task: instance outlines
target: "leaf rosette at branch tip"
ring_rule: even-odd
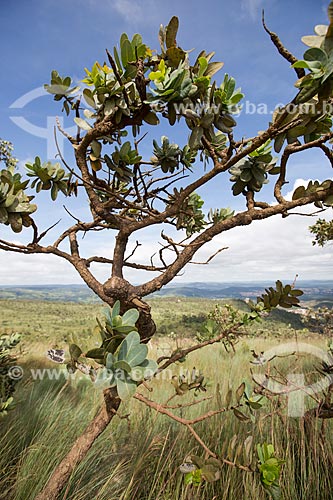
[[[310,231],[316,238],[312,241],[313,245],[317,244],[322,247],[329,242],[333,240],[333,221],[327,221],[324,219],[319,218],[314,225],[309,227]]]
[[[268,183],[268,174],[275,175],[279,173],[280,169],[276,165],[278,158],[273,158],[271,152],[270,139],[267,142],[231,167],[228,171],[232,174],[230,181],[235,183],[232,187],[233,195],[236,196],[245,192],[246,191],[258,192],[262,189],[263,185]]]
[[[255,312],[261,313],[261,312],[265,311],[269,312],[272,309],[278,306],[285,308],[299,307],[299,297],[303,295],[303,291],[295,288],[291,285],[288,284],[284,286],[280,280],[276,280],[276,288],[270,287],[265,289],[265,293],[258,297],[256,305],[253,301],[248,301],[249,307]]]
[[[315,36],[302,37],[302,41],[311,48],[304,53],[304,59],[296,62],[291,66],[295,68],[301,68],[309,70],[309,73],[296,82],[296,87],[300,88],[300,93],[296,96],[295,103],[307,102],[317,94],[320,102],[331,97],[333,86],[333,28],[332,1],[328,9],[328,15],[330,22],[330,26],[320,25],[315,27]]]
[[[184,463],[179,466],[179,469],[182,474],[185,474],[185,485],[192,485],[198,488],[204,480],[209,483],[217,481],[220,479],[221,475],[222,462],[215,458],[211,457],[207,459],[204,459],[196,455],[191,455],[185,458]]]
[[[142,159],[135,149],[131,149],[131,144],[128,140],[119,148],[115,145],[115,150],[112,154],[111,157],[106,154],[104,156],[104,160],[107,166],[111,171],[115,172],[115,178],[122,182],[127,184],[131,181],[134,176],[133,170],[129,167],[133,165],[138,164]]]
[[[279,484],[279,479],[281,474],[281,470],[282,466],[286,461],[279,459],[275,456],[275,452],[274,448],[272,444],[263,443],[262,445],[258,444],[257,446],[258,462],[259,462],[258,467],[260,474],[260,480],[262,485],[269,494],[274,500],[278,500],[282,499],[282,495],[281,490]]]
[[[196,396],[201,392],[206,392],[208,383],[205,378],[202,372],[194,367],[191,371],[187,370],[181,375],[172,377],[171,382],[174,387],[175,392],[178,396],[182,396],[190,391],[194,391],[194,396]]]
[[[44,88],[46,91],[54,96],[54,100],[57,101],[64,99],[63,105],[63,109],[69,116],[71,110],[75,109],[76,102],[77,96],[72,94],[77,94],[80,89],[80,86],[75,86],[71,87],[72,83],[72,79],[68,76],[63,78],[59,75],[57,71],[53,70],[51,74],[51,80],[50,84],[45,84]]]
[[[98,326],[95,328],[94,335],[99,335],[101,339],[100,347],[94,347],[84,353],[77,343],[70,344],[69,349],[70,360],[67,364],[67,369],[71,374],[78,370],[87,375],[97,383],[102,382],[110,387],[116,387],[119,398],[125,401],[134,395],[138,383],[145,379],[153,376],[159,366],[155,361],[147,358],[148,348],[146,344],[141,343],[140,337],[136,330],[135,324],[139,317],[139,312],[135,309],[129,309],[121,316],[120,311],[120,302],[116,301],[112,309],[104,308],[104,324],[97,319]],[[96,367],[87,365],[87,359],[92,359]]]
[[[293,127],[286,132],[279,134],[274,141],[274,149],[278,154],[281,150],[286,140],[288,144],[300,145],[300,137],[303,137],[305,143],[311,142],[319,138],[323,135],[329,133],[332,126],[332,118],[323,112],[322,106],[317,97],[313,97],[306,103],[295,106],[292,112],[288,113],[281,123],[281,127],[286,126],[293,121],[296,120],[300,122],[297,126]],[[273,123],[275,123],[280,117],[284,113],[283,109],[277,109],[273,115]]]
[[[163,173],[173,173],[182,166],[185,168],[190,169],[195,161],[197,154],[197,150],[192,150],[187,144],[182,150],[177,144],[173,143],[170,144],[169,139],[165,136],[161,136],[161,146],[159,146],[156,140],[153,140],[154,151],[154,155],[151,159],[151,161],[155,167],[160,167]]]
[[[51,199],[55,201],[60,190],[65,196],[69,195],[71,191],[69,188],[70,175],[66,173],[59,163],[52,164],[50,161],[41,163],[41,159],[37,156],[35,159],[34,163],[26,163],[27,176],[34,179],[31,183],[31,189],[35,188],[38,194],[41,190],[51,190]]]
[[[37,205],[30,203],[34,197],[25,195],[24,189],[27,185],[27,182],[21,183],[21,178],[20,174],[13,174],[8,170],[2,170],[0,173],[0,222],[6,225],[10,225],[13,232],[17,233],[21,232],[23,226],[27,227],[31,226],[32,222],[30,215],[37,210]]]
[[[187,237],[191,236],[194,234],[203,230],[206,225],[205,216],[201,209],[204,203],[204,202],[198,193],[192,192],[182,203],[179,209],[178,213],[176,217],[176,225],[177,229],[185,229]],[[170,197],[169,203],[176,203],[179,193],[175,187],[174,191],[174,195]]]
[[[310,195],[314,193],[319,193],[325,190],[333,190],[333,181],[329,179],[322,182],[316,181],[310,181],[307,186],[300,186],[293,192],[292,199],[295,200]],[[314,205],[318,208],[322,209],[324,207],[333,207],[333,194],[329,194],[322,202],[318,201],[314,202]]]

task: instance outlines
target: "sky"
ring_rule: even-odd
[[[24,173],[24,165],[38,155],[43,161],[56,159],[53,131],[56,116],[61,117],[61,108],[43,89],[43,84],[48,83],[51,71],[55,69],[63,76],[69,75],[77,83],[84,77],[84,68],[105,60],[105,50],[117,44],[122,31],[131,36],[137,32],[141,33],[146,44],[158,49],[157,35],[160,24],[166,25],[174,14],[181,20],[177,43],[185,50],[193,49],[193,56],[203,50],[216,52],[215,60],[224,62],[224,68],[215,76],[218,82],[222,81],[225,73],[232,75],[245,94],[243,111],[237,119],[236,139],[253,136],[268,126],[272,111],[279,104],[289,102],[295,94],[295,73],[279,55],[261,26],[261,10],[265,8],[265,18],[270,29],[278,33],[285,45],[300,59],[306,48],[300,41],[302,36],[312,34],[315,24],[327,24],[326,10],[329,0],[236,0],[232,2],[225,0],[188,1],[134,0],[38,0],[7,2],[1,0],[1,58],[3,70],[0,82],[0,137],[11,141],[15,147],[15,155],[20,161],[17,169]],[[204,261],[221,247],[228,247],[207,265],[188,265],[182,275],[176,278],[178,282],[203,281],[219,281],[292,280],[297,273],[301,279],[330,279],[333,275],[332,247],[319,248],[312,245],[312,238],[307,229],[314,222],[314,218],[292,215],[285,219],[278,217],[254,223],[247,227],[236,228],[217,237],[199,252],[196,261]],[[0,250],[0,285],[60,284],[81,283],[81,279],[69,264],[56,257],[40,255],[25,256]],[[71,225],[73,221],[63,208],[64,203],[77,218],[89,217],[83,197],[59,200],[50,206],[48,192],[35,199],[39,207],[35,217],[43,230],[61,218],[58,229]],[[295,187],[312,178],[324,179],[332,177],[329,168],[320,154],[310,151],[294,158],[285,190],[289,197]],[[243,208],[242,199],[232,197],[228,175],[199,192],[205,200],[205,208],[230,207],[237,211]],[[151,254],[158,251],[160,238],[156,228],[142,232],[131,243],[130,251],[138,238],[141,244],[135,255],[138,262],[147,262]],[[84,255],[103,255],[111,258],[113,237],[93,234],[79,242]],[[31,235],[29,228],[15,235],[4,225],[0,225],[0,239],[18,242],[28,242]],[[189,133],[185,127],[167,131],[161,126],[156,137],[168,133],[171,140],[183,146]],[[128,270],[125,277],[136,284],[153,276]],[[102,282],[109,277],[110,269],[105,265],[96,265],[92,270]],[[143,142],[142,153],[149,159],[152,153],[152,135]],[[72,161],[72,150],[58,139],[68,162]],[[63,117],[63,125],[69,132],[73,124],[72,118]],[[270,185],[264,191],[267,201],[273,202]],[[51,242],[58,236],[55,228],[44,242]]]

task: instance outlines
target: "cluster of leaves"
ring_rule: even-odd
[[[83,95],[87,104],[94,109],[94,111],[86,110],[84,113],[86,118],[101,119],[105,117],[114,118],[115,123],[120,123],[122,116],[130,116],[130,110],[127,103],[133,104],[137,98],[135,86],[132,82],[122,85],[115,76],[111,67],[104,63],[103,66],[96,61],[91,70],[85,69],[87,76],[82,82],[93,88],[84,88]],[[84,130],[91,130],[91,125],[82,118],[77,117],[73,119],[77,125]],[[125,85],[126,87],[127,102],[124,97]],[[123,73],[122,68],[119,72]]]
[[[330,110],[325,107],[332,94],[333,86],[333,45],[332,18],[329,10],[329,15],[331,24],[329,27],[324,25],[319,25],[315,27],[316,36],[307,36],[302,38],[303,43],[310,47],[304,54],[304,59],[296,62],[291,66],[294,68],[301,68],[310,72],[300,78],[295,85],[299,91],[293,103],[295,107],[286,114],[284,109],[278,109],[273,116],[273,123],[282,116],[287,114],[279,126],[286,126],[292,121],[297,119],[297,125],[286,132],[279,134],[275,139],[274,146],[275,152],[280,152],[286,139],[289,144],[299,142],[299,137],[304,136],[304,142],[310,142],[329,132],[332,126],[332,122]]]
[[[193,192],[185,199],[181,205],[179,212],[176,218],[176,226],[178,230],[185,229],[187,237],[191,236],[195,233],[201,231],[206,225],[204,213],[201,209],[204,203],[201,197],[197,193]],[[174,195],[170,197],[170,203],[173,203],[178,199],[179,193],[175,187],[174,191]]]
[[[151,378],[156,371],[158,367],[156,362],[147,358],[148,350],[147,345],[141,343],[139,334],[134,330],[127,335],[120,345],[118,350],[114,353],[108,353],[106,359],[106,368],[111,372],[110,387],[116,386],[118,395],[122,400],[126,400],[133,396],[136,390],[137,383],[146,378]]]
[[[265,293],[257,298],[257,304],[252,303],[254,302],[249,301],[249,305],[255,314],[255,311],[259,313],[264,311],[269,312],[274,308],[278,306],[285,308],[299,307],[299,297],[303,295],[303,291],[293,288],[293,286],[288,284],[284,286],[280,280],[276,280],[276,288],[270,287],[265,289]]]
[[[31,184],[31,188],[35,188],[38,194],[41,190],[51,190],[51,199],[55,201],[60,190],[66,197],[68,194],[68,186],[69,174],[66,174],[63,168],[57,163],[46,162],[42,163],[40,158],[37,156],[34,161],[34,163],[27,163],[26,165],[28,177],[34,178]]]
[[[275,452],[274,448],[272,444],[263,443],[262,445],[258,444],[257,449],[259,465],[258,466],[260,474],[260,480],[262,485],[265,489],[271,496],[275,500],[281,500],[281,492],[279,484],[279,480],[281,472],[281,468],[284,462],[283,460],[279,459],[275,456]]]
[[[333,78],[333,13],[332,4],[330,4],[328,10],[329,26],[323,25],[319,25],[315,27],[316,36],[311,36],[303,37],[302,40],[306,45],[311,47],[304,53],[304,60],[298,61],[292,66],[296,68],[303,68],[309,70],[309,73],[300,79],[295,85],[300,88],[300,92],[296,98],[296,102],[305,102],[315,95],[318,95],[319,100],[324,100],[330,97],[332,92]]]
[[[140,342],[140,337],[135,326],[136,321],[138,320],[139,314],[136,309],[130,309],[120,316],[120,303],[118,300],[112,309],[106,308],[104,311],[104,324],[97,319],[98,325],[96,329],[102,340],[100,347],[94,348],[89,350],[83,355],[82,350],[77,344],[71,344],[70,349],[71,360],[67,367],[71,373],[78,369],[96,379],[95,370],[85,364],[87,358],[94,360],[97,364],[106,368],[106,376],[110,387],[117,387],[117,391],[120,399],[126,400],[133,396],[136,390],[137,384],[145,378],[151,377],[157,369],[156,362],[147,358],[148,351],[148,347]],[[101,370],[97,377],[105,377],[105,370]]]
[[[286,126],[293,121],[297,120],[298,124],[287,131],[277,135],[274,141],[274,150],[278,153],[280,152],[286,140],[287,140],[288,144],[300,143],[299,138],[303,136],[304,142],[307,143],[316,140],[321,136],[329,132],[332,126],[332,121],[331,117],[324,113],[322,104],[318,100],[317,98],[313,98],[306,104],[295,105],[293,109],[287,115],[280,124],[281,127]],[[277,109],[273,115],[273,123],[281,117],[281,114],[285,114],[283,109]]]
[[[130,182],[134,175],[132,168],[129,167],[137,164],[141,161],[142,157],[137,153],[136,149],[132,149],[130,141],[126,141],[119,149],[116,145],[115,150],[110,157],[109,155],[105,154],[104,157],[105,162],[110,171],[114,172],[115,174],[114,178],[120,183],[126,184]],[[96,168],[93,169],[96,171]]]
[[[196,337],[199,342],[202,342],[214,338],[222,333],[224,333],[222,340],[221,340],[227,352],[236,344],[238,335],[242,333],[243,313],[227,303],[222,305],[217,304],[209,314],[208,319],[202,326],[201,331],[197,333]]]
[[[179,376],[173,376],[171,382],[175,389],[177,395],[181,396],[187,393],[192,390],[194,391],[194,395],[197,396],[199,392],[206,392],[207,382],[204,382],[204,376],[202,372],[197,370],[194,366],[191,372],[187,371]]]
[[[135,34],[130,41],[126,33],[122,33],[120,40],[120,58],[118,54],[117,48],[114,48],[114,55],[118,71],[127,80],[136,77],[136,61],[139,59],[144,59],[148,56],[149,58],[152,54],[152,53],[149,47],[143,43],[142,38],[140,34]]]
[[[20,341],[20,334],[12,334],[10,335],[5,335],[0,338],[0,417],[6,415],[9,410],[13,409],[14,405],[12,396],[15,390],[15,386],[18,380],[9,376],[9,371],[12,366],[14,366],[16,358],[10,354],[10,351],[15,348]]]
[[[159,34],[161,53],[156,55],[143,43],[141,35],[135,34],[131,41],[125,32],[120,37],[120,51],[114,46],[113,55],[107,51],[110,65],[95,62],[91,70],[85,69],[87,75],[81,82],[89,87],[83,89],[83,96],[87,104],[92,110],[87,109],[83,112],[86,118],[93,119],[97,122],[105,118],[112,119],[114,123],[120,125],[124,117],[133,117],[140,113],[140,118],[133,127],[133,132],[136,136],[142,120],[153,126],[159,124],[158,112],[167,118],[172,126],[182,115],[191,131],[188,150],[168,155],[178,157],[177,161],[163,162],[163,172],[172,171],[179,162],[189,168],[194,160],[196,150],[203,147],[200,140],[204,137],[219,148],[222,142],[220,132],[230,133],[236,124],[232,114],[239,112],[238,104],[243,97],[240,89],[236,89],[235,79],[226,75],[220,87],[210,80],[222,67],[224,63],[211,61],[215,52],[208,53],[201,51],[192,67],[187,52],[178,47],[176,39],[179,22],[177,17],[173,17],[166,27],[161,26]],[[71,109],[77,112],[80,99],[77,86],[73,86],[70,77],[62,77],[54,70],[51,75],[51,84],[45,85],[46,90],[53,95],[56,100],[63,100],[66,113]],[[93,127],[82,117],[75,116],[74,120],[81,129],[88,131]],[[100,163],[93,163],[92,168],[96,171],[101,168]],[[113,142],[114,137],[103,137],[106,142]],[[182,105],[182,109],[175,108],[177,103]],[[149,71],[148,80],[144,74]],[[161,156],[155,152],[155,157]],[[146,88],[149,81],[150,87]]]
[[[75,108],[75,95],[80,87],[78,86],[72,86],[72,79],[68,76],[63,78],[59,75],[57,71],[53,70],[51,73],[51,80],[50,84],[45,84],[44,87],[46,91],[54,96],[54,100],[57,101],[64,99],[63,108],[68,116],[70,111]]]
[[[236,407],[233,408],[233,412],[236,418],[242,422],[247,422],[251,420],[255,424],[255,412],[263,407],[263,403],[262,402],[263,396],[254,393],[250,384],[246,382],[242,382],[235,392],[235,396],[237,405],[242,404],[248,410],[248,414],[246,414],[238,408]],[[226,398],[226,407],[229,408],[232,401],[233,395],[232,389],[229,389]]]
[[[293,193],[292,199],[295,200],[314,193],[324,191],[322,190],[332,189],[333,185],[333,181],[329,179],[322,182],[317,181],[310,181],[307,186],[299,186]],[[324,208],[322,206],[333,207],[333,195],[329,195],[323,202],[315,202],[314,205],[319,208]]]
[[[179,469],[185,476],[185,485],[192,485],[195,487],[199,487],[203,481],[209,482],[213,482],[217,481],[220,477],[222,462],[219,460],[212,457],[205,459],[201,457],[195,455],[189,455],[186,459],[184,463],[180,465]]]
[[[230,218],[234,215],[234,211],[228,208],[215,209],[211,209],[208,215],[208,220],[205,219],[205,215],[202,209],[205,201],[196,192],[192,192],[182,203],[176,218],[176,227],[178,230],[185,229],[187,238],[199,232],[205,228],[207,224],[214,224]],[[174,191],[174,195],[170,196],[169,203],[177,203],[177,198],[182,191],[182,187],[179,192],[175,187]]]
[[[28,181],[22,182],[21,175],[18,173],[14,173],[15,166],[11,165],[11,166],[0,171],[0,222],[6,225],[10,225],[12,230],[17,233],[22,231],[23,226],[27,227],[31,226],[32,222],[30,215],[36,211],[37,207],[35,204],[30,203],[34,196],[28,196],[24,191],[28,184]]]
[[[315,239],[312,243],[313,245],[317,244],[322,247],[330,241],[333,240],[333,221],[327,221],[324,219],[319,218],[314,225],[309,227],[311,234],[315,235]]]
[[[113,66],[111,67],[104,63],[103,66],[96,61],[90,72],[86,67],[86,77],[82,82],[88,85],[92,89],[86,89],[82,92],[88,105],[94,108],[98,117],[115,116],[115,123],[120,123],[123,115],[128,116],[140,103],[138,89],[134,80],[137,73],[137,62],[139,59],[144,60],[150,60],[152,53],[148,46],[143,43],[142,38],[140,34],[134,34],[132,40],[129,40],[127,33],[123,33],[120,38],[120,50],[116,47],[113,48],[113,58],[108,52],[108,57]]]
[[[33,223],[31,216],[37,209],[37,205],[30,202],[35,198],[27,195],[25,191],[28,187],[35,188],[37,193],[43,190],[51,190],[51,199],[55,201],[60,190],[66,196],[77,193],[77,182],[71,182],[70,175],[65,173],[59,163],[52,164],[51,162],[42,163],[39,157],[36,157],[33,163],[27,163],[26,167],[28,171],[26,176],[34,178],[30,186],[28,179],[23,181],[20,173],[14,170],[18,160],[12,157],[12,152],[13,148],[10,142],[6,141],[0,140],[0,161],[4,162],[5,168],[0,171],[0,222],[6,225],[10,225],[12,230],[17,233],[21,232],[23,227],[30,227]]]
[[[155,167],[160,167],[163,173],[174,173],[174,171],[179,169],[181,165],[185,168],[190,169],[196,158],[197,154],[197,150],[191,150],[189,146],[187,145],[181,150],[178,145],[174,143],[170,144],[169,139],[165,136],[161,136],[161,146],[159,146],[156,140],[153,140],[154,151],[154,156],[150,159]]]
[[[236,83],[234,78],[226,74],[220,87],[216,88],[215,82],[207,87],[206,92],[203,97],[203,103],[197,99],[197,101],[185,100],[183,104],[184,109],[183,114],[186,118],[186,122],[188,126],[192,131],[189,140],[189,144],[191,148],[199,148],[201,139],[204,137],[213,144],[216,140],[220,140],[220,136],[219,132],[229,135],[237,124],[232,115],[240,112],[239,102],[244,96],[239,89],[235,89]]]
[[[95,62],[90,71],[85,67],[86,76],[81,82],[89,87],[83,90],[83,96],[88,106],[95,111],[86,110],[85,117],[100,120],[106,117],[114,118],[115,123],[120,123],[124,116],[130,116],[142,103],[134,80],[137,73],[137,61],[140,59],[148,61],[152,55],[151,50],[142,41],[142,36],[136,33],[130,41],[127,34],[123,33],[120,39],[120,51],[114,46],[113,58],[108,51],[108,56],[112,67]],[[61,78],[55,70],[51,76],[51,85],[44,85],[47,91],[55,94],[55,100],[64,99],[64,105],[66,112],[71,108],[75,110],[79,99],[76,94],[74,103],[74,95],[80,87],[64,88],[64,83],[69,86],[71,81],[69,77]],[[90,130],[92,126],[82,118],[76,116],[74,120],[82,130]],[[61,92],[57,91],[60,84]],[[155,120],[155,125],[159,122]],[[105,139],[113,140],[109,137]]]
[[[172,113],[174,103],[181,102],[188,97],[189,98],[197,93],[197,87],[193,84],[188,67],[188,62],[180,62],[178,67],[172,70],[172,66],[168,68],[164,59],[161,59],[157,67],[157,71],[154,71],[149,74],[149,79],[154,82],[154,88],[150,88],[153,94],[148,97],[148,103],[157,103],[161,105],[168,104],[168,110],[170,114],[170,118],[169,121],[171,125],[174,123],[175,117]],[[158,109],[156,105],[154,109]]]
[[[14,169],[18,162],[18,159],[14,158],[12,154],[13,150],[13,146],[11,142],[9,141],[4,140],[0,138],[0,162],[3,162],[8,170],[10,170]]]
[[[307,69],[311,72],[306,75],[296,82],[296,87],[301,88],[296,98],[296,103],[308,102],[313,97],[317,94],[320,101],[323,101],[331,96],[333,80],[333,54],[332,50],[333,46],[333,38],[327,38],[326,34],[321,48],[317,47],[313,47],[307,50],[304,54],[304,60],[300,60],[293,64],[293,68],[302,68]]]
[[[262,189],[263,185],[268,183],[268,173],[273,175],[279,173],[280,171],[279,167],[276,167],[277,158],[273,158],[271,151],[270,141],[267,142],[251,153],[245,158],[241,160],[235,165],[228,170],[232,175],[231,176],[230,181],[234,183],[232,187],[233,195],[236,196],[246,191],[253,192],[258,192]]]
[[[220,209],[210,209],[209,213],[208,214],[208,221],[214,224],[228,219],[232,217],[233,217],[235,212],[229,208],[222,208]]]

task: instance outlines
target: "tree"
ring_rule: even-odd
[[[69,262],[85,282],[113,310],[107,313],[105,323],[99,325],[103,340],[101,349],[84,355],[112,369],[117,368],[127,373],[122,385],[112,381],[112,386],[104,391],[104,406],[54,472],[38,500],[56,498],[72,471],[112,419],[126,393],[132,395],[145,376],[145,369],[157,370],[157,365],[147,359],[145,345],[156,331],[149,306],[144,298],[169,283],[193,258],[200,248],[223,232],[277,215],[287,217],[293,209],[313,204],[320,209],[333,206],[333,183],[330,179],[312,182],[296,189],[290,202],[282,194],[289,170],[289,159],[298,153],[317,148],[327,157],[329,166],[333,166],[333,153],[328,145],[333,138],[331,113],[333,76],[333,5],[329,4],[329,27],[316,26],[316,35],[302,39],[308,47],[302,60],[298,60],[283,45],[276,34],[263,25],[280,54],[292,65],[298,77],[294,100],[275,111],[272,121],[265,130],[250,138],[236,138],[237,123],[235,117],[244,96],[233,78],[226,74],[220,86],[213,78],[224,64],[212,61],[214,54],[202,50],[193,62],[189,53],[177,45],[178,19],[174,16],[167,26],[159,31],[160,49],[154,53],[136,33],[131,40],[123,33],[118,48],[106,53],[107,62],[94,64],[82,81],[84,89],[72,85],[71,77],[61,77],[56,70],[52,72],[51,81],[45,88],[61,105],[67,115],[73,114],[78,128],[75,138],[66,134],[58,123],[58,131],[66,136],[73,149],[75,160],[75,167],[59,153],[61,163],[42,162],[38,156],[27,167],[28,180],[24,180],[8,160],[10,151],[0,153],[5,165],[0,177],[0,222],[9,226],[16,234],[29,227],[33,234],[29,245],[0,239],[0,249],[25,254],[53,254]],[[37,208],[29,191],[50,191],[52,202],[56,202],[59,194],[69,197],[84,192],[88,199],[89,218],[74,217],[74,223],[58,236],[52,244],[42,244],[51,229],[38,228],[33,215]],[[233,195],[244,199],[244,208],[238,213],[225,207],[212,207],[204,211],[199,189],[217,180],[227,188],[231,180]],[[143,264],[133,260],[140,239],[132,251],[128,250],[136,234],[148,227],[159,227],[163,245],[159,253],[159,264],[152,255],[150,262]],[[163,121],[172,126],[182,125],[188,128],[188,142],[181,147],[163,136],[160,142],[153,140],[153,156],[148,160],[140,154],[147,130],[159,126]],[[82,256],[78,239],[82,235],[102,231],[113,236],[113,259],[98,255]],[[298,302],[297,296],[280,284],[262,306],[268,309],[279,304],[288,307]],[[151,279],[136,286],[123,278],[126,267],[154,273]],[[82,363],[82,351],[79,346],[71,345],[69,369],[88,370]],[[92,263],[110,264],[110,277],[103,283],[98,281],[91,270]],[[274,204],[261,199],[262,187],[274,178]],[[138,358],[137,365],[141,375],[134,382],[130,375],[132,366],[128,354]],[[184,355],[184,351],[173,356],[158,368],[163,369]],[[253,319],[260,313],[260,301],[252,309]],[[262,454],[263,465],[273,451]],[[272,147],[280,157],[273,157]],[[226,337],[223,332],[215,341]]]

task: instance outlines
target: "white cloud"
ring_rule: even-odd
[[[205,282],[274,280],[279,279],[292,280],[297,273],[301,279],[326,279],[333,275],[332,248],[329,246],[322,248],[312,246],[312,238],[307,227],[314,222],[314,218],[292,215],[283,219],[279,216],[255,222],[248,226],[236,228],[217,237],[200,251],[194,260],[202,262],[221,247],[229,247],[207,265],[188,265],[182,277],[176,278],[178,282],[200,281]],[[0,285],[29,284],[60,284],[81,283],[80,278],[70,264],[57,257],[46,255],[21,255],[0,251]],[[146,236],[143,246],[138,249],[133,261],[149,263],[149,257],[156,249],[156,237],[152,234]],[[127,269],[126,278],[135,283],[151,279],[154,274]],[[105,281],[110,274],[110,266],[96,263],[91,269],[98,279]],[[93,252],[102,256],[103,248],[95,248]]]
[[[326,279],[332,275],[333,269],[332,251],[330,247],[320,248],[312,246],[312,239],[307,227],[314,222],[312,218],[291,215],[287,218],[283,219],[279,216],[261,221],[255,221],[249,226],[237,228],[218,237],[210,246],[211,254],[223,245],[230,248],[223,252],[212,261],[210,265],[201,267],[197,266],[191,266],[191,280],[200,281],[231,281],[274,280],[278,278],[292,280],[297,273],[301,279]],[[200,260],[204,260],[209,255],[208,246],[201,254]]]
[[[132,22],[130,21],[141,19],[143,15],[143,10],[142,5],[139,5],[136,1],[136,3],[130,0],[115,0],[113,3],[113,7],[115,11],[122,15],[127,22]]]
[[[126,22],[130,24],[136,24],[144,22],[151,22],[157,19],[160,14],[160,8],[157,8],[156,2],[152,0],[138,0],[134,2],[130,0],[113,0],[110,4],[113,10],[123,17]]]
[[[252,20],[256,20],[258,15],[258,12],[262,9],[264,2],[264,0],[242,0],[242,1],[241,5],[244,12],[250,16]]]
[[[69,263],[63,260],[50,255],[24,255],[10,252],[0,251],[0,285],[16,285],[39,284],[60,284],[81,283],[80,278]]]

